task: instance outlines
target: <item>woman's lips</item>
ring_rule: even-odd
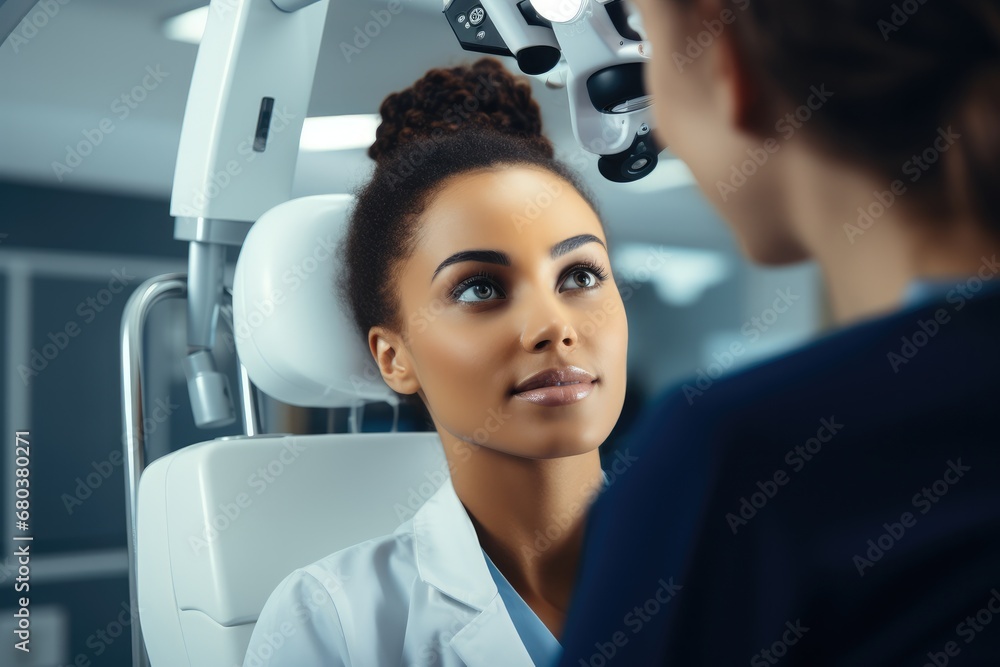
[[[564,385],[539,387],[514,394],[514,397],[544,406],[562,406],[578,402],[592,393],[594,387],[597,381],[589,382],[584,382]]]
[[[521,381],[514,389],[512,393],[519,393],[542,387],[580,383],[590,383],[598,380],[595,376],[581,368],[574,366],[554,367],[540,371]]]

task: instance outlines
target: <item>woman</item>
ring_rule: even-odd
[[[886,0],[792,1],[634,0],[654,50],[645,83],[657,101],[658,133],[690,167],[704,193],[729,222],[749,258],[764,264],[786,264],[812,257],[824,273],[838,330],[787,355],[716,381],[704,391],[670,390],[646,411],[628,444],[643,463],[625,485],[614,485],[591,510],[581,577],[567,625],[563,665],[898,665],[1000,665],[1000,442],[996,426],[1000,317],[1000,13],[996,0],[933,2]]]
[[[540,112],[527,83],[515,80],[496,59],[485,58],[468,67],[431,70],[408,90],[388,96],[380,108],[382,121],[369,154],[378,163],[371,181],[359,191],[343,250],[341,292],[388,385],[400,394],[419,396],[439,433],[452,475],[434,496],[394,533],[341,551],[291,574],[276,588],[259,617],[245,665],[517,665],[553,663],[576,567],[586,509],[603,480],[598,451],[622,412],[626,379],[627,325],[622,301],[611,273],[604,229],[592,200],[575,175],[553,158],[552,146],[542,137]]]

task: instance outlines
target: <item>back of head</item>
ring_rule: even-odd
[[[943,202],[974,216],[996,233],[1000,233],[1000,4],[993,0],[956,0],[952,3],[921,0],[848,0],[804,2],[797,0],[721,0],[722,5],[732,4],[736,19],[732,26],[742,55],[769,106],[766,117],[774,119],[800,104],[813,88],[825,87],[829,92],[821,112],[812,116],[805,131],[830,150],[852,160],[862,160],[891,182],[909,165],[919,177],[918,189],[927,194],[924,203]],[[686,6],[704,0],[669,0]],[[940,136],[950,136],[953,143],[943,147]]]
[[[471,65],[432,69],[410,87],[387,96],[380,107],[381,123],[368,153],[377,163],[370,181],[355,192],[356,202],[341,253],[340,299],[352,313],[359,333],[366,341],[370,327],[381,326],[405,334],[405,323],[400,321],[397,292],[394,281],[395,272],[410,254],[419,231],[419,218],[435,194],[441,190],[449,178],[472,171],[494,169],[515,165],[526,165],[549,170],[573,185],[596,211],[598,207],[577,174],[555,158],[552,144],[542,135],[542,116],[527,81],[513,77],[496,58],[483,58]]]

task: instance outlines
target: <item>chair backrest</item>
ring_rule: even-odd
[[[188,446],[150,463],[140,478],[137,512],[138,597],[141,628],[152,667],[241,666],[254,625],[269,594],[286,574],[339,549],[387,533],[407,519],[447,479],[448,469],[437,433],[392,433],[222,438]],[[237,352],[255,386],[285,403],[317,407],[343,407],[373,400],[398,401],[382,380],[368,350],[335,297],[336,247],[342,235],[352,199],[341,194],[293,199],[270,210],[253,226],[240,253],[233,285],[233,309]]]

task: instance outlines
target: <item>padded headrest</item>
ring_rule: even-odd
[[[269,396],[289,404],[308,407],[348,407],[368,401],[386,401],[396,406],[400,397],[384,383],[365,341],[357,334],[350,312],[340,306],[334,280],[339,271],[337,250],[345,233],[354,199],[350,194],[306,196],[283,203],[265,212],[249,231],[238,257],[233,284],[233,319],[237,353],[252,382]]]

